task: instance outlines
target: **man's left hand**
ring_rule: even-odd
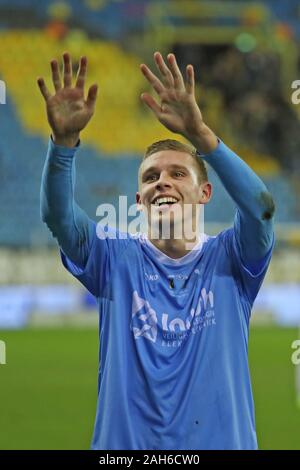
[[[143,74],[155,91],[160,99],[160,104],[148,93],[144,93],[140,96],[143,101],[154,113],[157,118],[166,128],[175,133],[181,134],[188,140],[199,150],[204,153],[208,153],[215,149],[218,143],[216,136],[206,125],[203,120],[202,114],[197,104],[195,97],[195,90],[194,69],[192,65],[186,66],[186,78],[185,82],[177,64],[176,59],[174,54],[168,54],[167,58],[168,66],[165,62],[161,54],[157,51],[154,55],[154,59],[160,75],[160,78],[153,73],[144,63],[140,67]]]

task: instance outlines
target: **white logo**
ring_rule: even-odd
[[[6,104],[6,86],[4,81],[0,80],[0,104]]]
[[[214,304],[214,298],[212,290],[207,293],[205,287],[201,291],[201,295],[198,302],[196,309],[192,308],[190,311],[190,315],[187,317],[185,321],[181,318],[175,318],[168,323],[168,314],[163,313],[162,318],[162,327],[164,331],[176,332],[176,325],[180,331],[185,331],[190,329],[192,324],[193,324],[193,328],[192,332],[196,331],[195,328],[197,325],[202,324],[202,327],[206,326],[210,326],[210,324],[215,324],[214,314],[213,310]],[[199,316],[203,310],[203,314],[201,317]],[[195,318],[193,323],[192,319]]]
[[[145,276],[147,280],[152,281],[157,281],[159,279],[159,275],[157,274],[149,274],[145,272]]]
[[[134,334],[135,340],[143,336],[153,342],[156,342],[157,334],[157,316],[155,310],[151,308],[149,302],[139,297],[137,291],[133,291],[132,311],[132,315],[131,328]]]
[[[214,309],[214,296],[212,291],[207,292],[205,288],[202,288],[200,297],[196,309],[192,308],[189,315],[185,320],[179,317],[174,318],[169,321],[169,315],[163,312],[161,321],[162,335],[162,346],[169,346],[169,342],[164,340],[174,339],[179,341],[173,341],[171,345],[178,347],[190,334],[195,334],[203,330],[204,328],[216,325]],[[133,292],[131,330],[133,331],[135,339],[144,337],[155,343],[157,339],[158,326],[158,320],[156,312],[145,299],[141,298],[136,291]]]
[[[186,279],[188,279],[188,275],[183,274],[179,273],[178,274],[172,275],[168,275],[169,280],[170,279],[174,279],[178,281],[188,280]]]

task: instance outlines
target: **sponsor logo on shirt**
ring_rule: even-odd
[[[132,315],[131,328],[134,334],[134,338],[137,339],[141,337],[144,337],[153,342],[156,342],[157,336],[157,316],[155,310],[151,308],[149,302],[145,300],[138,296],[138,294],[135,290],[133,294],[132,309]]]
[[[179,274],[176,274],[168,275],[168,278],[170,279],[179,280],[177,281],[187,280],[189,276],[185,274],[177,273]]]
[[[162,312],[161,321],[159,322],[157,313],[150,305],[148,301],[140,297],[136,291],[133,291],[131,328],[135,339],[139,339],[143,337],[155,343],[160,340],[163,347],[178,347],[188,338],[190,334],[195,334],[202,331],[205,328],[215,326],[216,322],[214,308],[214,296],[212,291],[207,292],[205,288],[203,288],[196,308],[192,308],[187,318],[176,317],[171,319],[168,313]],[[162,332],[162,337],[158,336],[158,321]]]
[[[159,280],[159,275],[157,274],[149,274],[145,272],[145,276],[147,280],[151,281],[155,281]]]

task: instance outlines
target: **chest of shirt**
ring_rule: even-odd
[[[223,311],[231,312],[239,308],[239,300],[238,291],[233,278],[224,271],[224,265],[221,271],[217,263],[208,263],[204,260],[197,260],[184,266],[167,266],[161,263],[157,263],[147,256],[137,256],[133,253],[129,253],[119,260],[118,268],[112,276],[110,286],[112,304],[110,306],[114,311],[113,315],[109,314],[113,321],[125,322],[124,328],[129,327],[135,339],[144,338],[153,343],[159,340],[161,345],[174,346],[179,346],[191,335],[195,335],[207,330],[215,329],[219,323],[224,321]]]

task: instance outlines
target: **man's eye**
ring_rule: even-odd
[[[176,171],[175,174],[176,177],[180,177],[184,176],[184,173],[179,171]]]
[[[152,175],[147,176],[146,180],[149,181],[153,181],[157,179],[157,175],[154,174]]]

